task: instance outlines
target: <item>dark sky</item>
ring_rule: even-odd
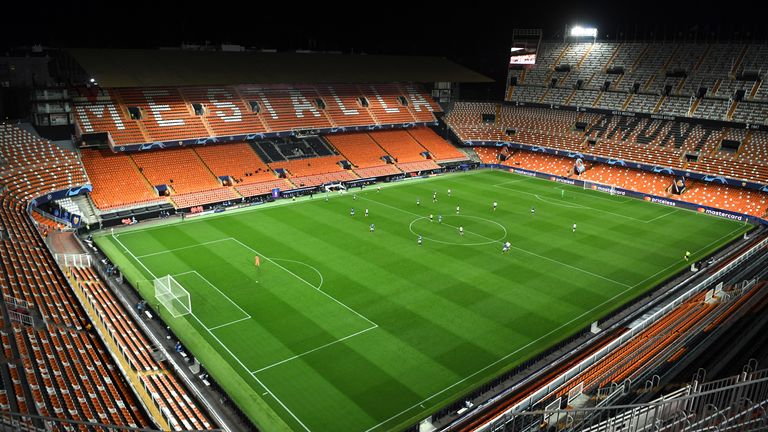
[[[250,0],[243,2],[207,1],[202,5],[196,1],[91,1],[58,1],[47,6],[37,2],[5,2],[0,29],[0,48],[38,43],[60,47],[144,47],[173,46],[181,43],[226,42],[261,48],[335,50],[371,53],[437,55],[449,58],[496,79],[504,79],[507,55],[513,28],[542,28],[547,36],[561,35],[565,25],[573,23],[597,26],[601,34],[616,37],[620,30],[627,36],[646,34],[709,37],[714,34],[730,38],[736,31],[740,36],[760,34],[765,38],[767,20],[759,2],[741,2],[733,9],[706,3],[643,0],[630,3],[622,0],[581,2],[531,0],[498,2],[462,0],[459,6],[449,2],[418,2],[358,1],[347,6],[329,6],[333,2],[315,1],[316,6],[306,6],[297,1],[287,2],[279,9],[265,6],[266,1]]]

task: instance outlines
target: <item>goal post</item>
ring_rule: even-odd
[[[337,191],[341,193],[346,192],[347,188],[341,183],[339,182],[335,182],[337,183],[332,183],[326,184],[322,186],[322,190],[325,192],[335,192]]]
[[[191,313],[191,301],[189,293],[170,275],[154,279],[155,298],[171,313],[174,318],[180,317]]]

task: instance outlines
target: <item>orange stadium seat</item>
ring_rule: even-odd
[[[415,121],[420,122],[435,122],[434,112],[441,112],[442,110],[440,106],[425,92],[421,91],[417,86],[410,84],[406,85],[399,85],[400,93],[401,95],[405,96],[408,103],[408,107]]]
[[[243,97],[254,99],[260,103],[260,115],[271,131],[288,131],[301,128],[306,129],[327,128],[331,127],[331,123],[324,110],[317,106],[315,101],[320,97],[313,88],[297,88],[290,86],[241,86],[239,90]]]
[[[336,84],[334,85],[317,86],[317,90],[320,96],[326,102],[326,110],[334,126],[341,127],[370,125],[375,123],[370,113],[368,108],[361,106],[359,98],[363,95],[355,85],[348,85]]]
[[[502,162],[503,165],[547,173],[556,175],[566,177],[572,172],[574,165],[574,160],[566,157],[523,151],[513,152],[509,158]]]
[[[659,196],[665,196],[667,188],[671,185],[674,178],[673,176],[660,174],[639,170],[612,166],[601,164],[593,164],[589,169],[578,178],[599,183]]]
[[[410,123],[415,121],[414,117],[408,105],[408,97],[402,93],[398,86],[393,84],[379,84],[375,85],[360,85],[359,88],[365,94],[369,104],[369,108],[373,116],[379,124]]]
[[[686,190],[679,198],[681,200],[717,208],[751,215],[759,217],[765,217],[768,212],[768,193],[752,190],[730,187],[717,184],[695,181],[688,181]]]
[[[199,116],[194,115],[191,105],[185,102],[177,88],[148,88],[146,89],[121,89],[117,91],[126,107],[137,107],[141,112],[142,118],[141,123],[146,130],[151,142],[162,141],[175,141],[186,139],[208,138],[212,135],[206,128]]]
[[[442,110],[421,87],[413,84],[391,84],[361,85],[338,84],[317,86],[303,85],[242,85],[238,86],[163,88],[128,88],[116,90],[100,90],[97,95],[87,90],[73,100],[78,133],[110,132],[114,146],[159,142],[172,142],[268,132],[288,132],[298,129],[314,129],[399,123],[436,122],[434,113]]]
[[[168,201],[159,196],[143,175],[139,171],[132,158],[128,154],[113,153],[107,150],[99,150],[83,149],[81,152],[83,165],[94,187],[91,197],[97,207],[101,210],[108,210],[127,207],[135,205],[144,205]]]
[[[244,184],[275,180],[276,176],[267,165],[258,156],[248,143],[235,143],[233,144],[228,144],[197,147],[194,150],[205,164],[218,177],[226,176],[232,177],[236,184]]]
[[[426,127],[421,127],[408,130],[409,134],[421,144],[424,148],[428,150],[435,160],[439,162],[453,162],[467,159],[466,155],[455,147],[446,141],[431,129]]]
[[[350,171],[343,169],[338,163],[345,159],[340,156],[326,156],[320,157],[298,159],[278,162],[270,164],[271,169],[284,169],[288,172],[290,181],[298,187],[313,186],[332,182],[352,180],[358,177]]]
[[[406,130],[389,130],[385,131],[370,132],[369,135],[389,154],[399,163],[423,161],[426,160],[422,153],[426,152],[426,149],[419,144]]]
[[[267,129],[258,113],[254,113],[252,109],[241,99],[235,87],[190,87],[181,89],[181,93],[186,101],[190,104],[200,104],[204,112],[202,118],[209,126],[215,136],[229,136],[265,132]]]
[[[327,140],[356,168],[365,168],[384,165],[387,163],[381,158],[389,154],[383,149],[366,133],[347,133],[343,134],[333,134],[326,136]]]
[[[81,101],[76,100],[74,107],[76,123],[79,127],[80,133],[89,133],[108,132],[115,143],[123,144],[142,143],[150,141],[149,137],[144,134],[137,121],[130,118],[126,107],[118,102],[116,91],[102,90],[103,94],[95,97],[83,96]]]
[[[43,319],[35,327],[5,323],[2,334],[4,352],[17,352],[5,358],[18,357],[20,361],[6,364],[11,383],[5,383],[0,405],[12,407],[14,411],[63,419],[85,421],[140,428],[152,427],[152,423],[145,416],[135,395],[127,388],[117,366],[98,337],[84,328],[88,318],[50,253],[27,216],[26,209],[31,200],[38,196],[86,184],[88,179],[74,152],[64,151],[47,141],[35,138],[15,127],[0,124],[0,153],[8,164],[0,175],[0,179],[5,187],[0,193],[0,214],[4,227],[15,241],[2,242],[3,261],[0,265],[0,287],[5,298],[26,309],[36,309]]]
[[[204,164],[193,148],[179,148],[167,150],[140,152],[134,153],[130,156],[140,171],[147,179],[152,186],[166,185],[172,188],[175,193],[182,194],[210,190],[221,186],[220,182]]]

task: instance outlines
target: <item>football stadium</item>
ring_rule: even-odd
[[[3,299],[0,309],[0,431],[409,431],[595,431],[768,431],[768,44],[756,34],[692,28],[668,37],[644,30],[610,32],[582,24],[546,26],[533,19],[498,34],[504,52],[491,56],[470,39],[451,56],[394,38],[360,51],[318,48],[327,42],[311,39],[308,47],[265,49],[255,42],[145,43],[137,38],[115,47],[83,39],[8,47],[0,59],[0,283]]]

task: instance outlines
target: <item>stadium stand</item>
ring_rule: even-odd
[[[235,184],[248,184],[275,180],[276,176],[271,170],[258,156],[248,143],[232,143],[232,144],[197,147],[194,150],[203,162],[217,178],[230,177]]]
[[[408,130],[409,134],[423,147],[424,147],[437,162],[454,162],[468,159],[466,155],[434,132],[433,130],[425,127]]]
[[[122,154],[115,154],[108,150],[81,149],[82,162],[90,180],[95,186],[91,196],[97,207],[103,211],[113,209],[124,208],[137,205],[153,204],[167,201],[160,197],[139,170],[132,158]]]
[[[88,333],[83,333],[86,320],[85,316],[53,260],[25,214],[26,205],[37,196],[86,183],[87,179],[74,154],[66,152],[47,142],[33,137],[28,132],[3,123],[0,128],[2,158],[11,162],[1,177],[6,187],[0,196],[0,211],[5,229],[9,235],[0,242],[2,257],[2,291],[6,299],[11,298],[25,311],[38,311],[47,324],[38,331],[19,323],[7,323],[3,330],[3,338],[8,368],[14,384],[12,396],[8,391],[8,406],[23,413],[37,413],[65,419],[92,419],[113,424],[136,426],[148,426],[148,420],[142,415],[137,402],[122,382],[121,377],[96,338]],[[82,358],[78,364],[92,364],[103,365],[92,379],[109,391],[102,393],[103,403],[75,394],[72,386],[77,381],[70,362],[60,349],[63,344],[57,344],[55,349],[48,344],[47,338],[58,338],[60,334],[62,338],[76,341],[78,347],[87,346],[92,349],[69,353]],[[124,410],[109,418],[96,414],[118,406]],[[30,389],[32,399],[28,399],[25,388]],[[42,362],[48,362],[49,369],[44,369]],[[46,341],[42,347],[38,343],[41,339]],[[69,375],[68,379],[63,378],[62,372]],[[100,404],[98,409],[89,404]],[[47,353],[43,358],[41,348]]]
[[[48,232],[65,228],[65,225],[46,217],[40,213],[36,212],[32,212],[31,216],[36,223],[42,234],[45,236]]]
[[[129,88],[102,90],[80,89],[74,100],[77,128],[80,134],[109,133],[113,146],[159,142],[175,143],[182,140],[255,134],[266,132],[289,132],[299,129],[310,129],[422,122],[435,123],[434,112],[442,111],[424,90],[413,84],[391,84],[347,85],[343,84],[322,86],[254,85],[211,87],[187,87]]]
[[[363,95],[355,85],[345,85],[338,84],[331,86],[327,85],[317,87],[317,91],[323,100],[333,101],[333,103],[326,103],[326,109],[334,126],[340,127],[353,126],[361,126],[375,123],[369,111],[361,105],[360,99]]]
[[[428,153],[406,130],[391,130],[387,131],[380,131],[368,133],[372,139],[378,143],[388,154],[392,156],[400,169],[405,172],[411,172],[435,169],[440,167],[432,160],[427,160]]]
[[[358,177],[354,173],[341,167],[340,162],[345,159],[340,156],[325,156],[302,159],[298,159],[273,163],[269,166],[274,170],[282,169],[287,171],[288,177],[294,185],[301,187],[310,186],[316,186],[321,184],[342,181],[352,180]]]
[[[193,106],[198,105],[203,113],[201,117],[208,125],[214,136],[228,136],[241,134],[244,129],[256,133],[265,132],[267,128],[259,116],[248,107],[239,96],[236,90],[230,87],[196,87],[194,88],[183,88],[181,92],[185,101]]]
[[[140,114],[142,120],[141,124],[153,141],[176,141],[181,139],[206,137],[211,136],[200,117],[193,112],[190,105],[185,103],[178,88],[154,88],[152,89],[123,89],[117,90],[124,105],[129,110],[136,109]]]
[[[657,196],[670,196],[675,199],[756,216],[763,217],[768,213],[768,193],[696,181],[688,182],[686,191],[681,195],[672,195],[667,191],[675,178],[670,175],[650,172],[624,167],[588,162],[586,171],[577,178]],[[574,160],[566,157],[519,150],[512,152],[505,148],[491,147],[476,147],[476,152],[483,163],[503,165],[567,177],[573,177]],[[505,160],[499,162],[500,153]]]
[[[543,41],[540,47],[535,67],[523,71],[512,69],[509,75],[517,78],[507,91],[505,100],[515,102],[536,103],[588,107],[649,113],[660,113],[716,120],[732,120],[763,124],[768,123],[768,87],[744,71],[758,75],[765,70],[765,46],[732,43],[642,42],[559,42]]]
[[[767,152],[766,147],[768,142],[763,131],[752,131],[748,134],[739,135],[743,149],[735,154],[718,151],[720,143],[731,131],[727,128],[673,121],[602,114],[595,114],[527,107],[497,106],[486,104],[457,103],[445,120],[460,139],[466,141],[495,141],[516,142],[558,149],[576,151],[600,156],[669,167],[684,168],[698,172],[764,183],[768,183],[768,168],[763,157]],[[493,124],[483,123],[481,115],[488,111],[501,113]],[[683,157],[689,153],[699,155],[696,161],[686,162]],[[576,129],[576,122],[586,125],[584,132]],[[510,136],[506,132],[511,130],[515,132]]]
[[[150,138],[141,128],[140,123],[133,121],[124,106],[119,103],[119,95],[114,91],[106,90],[100,90],[98,94],[82,93],[78,103],[73,107],[79,121],[76,124],[80,134],[109,133],[114,143],[150,142]]]
[[[332,126],[330,120],[326,115],[323,108],[317,105],[316,101],[319,97],[313,88],[296,88],[289,86],[261,87],[246,86],[241,89],[242,94],[248,97],[254,97],[263,104],[262,118],[270,131],[289,131],[296,128],[327,128]]]
[[[519,167],[535,171],[544,172],[561,176],[568,176],[572,173],[574,165],[573,160],[566,157],[549,155],[523,151],[518,151],[510,155],[502,164],[513,167]]]
[[[356,174],[362,178],[399,174],[402,172],[393,164],[389,164],[384,161],[384,156],[388,154],[366,133],[347,133],[345,134],[334,134],[326,136],[329,142],[353,165],[353,169]]]
[[[0,216],[6,234],[0,242],[0,253],[3,258],[0,267],[0,286],[5,300],[0,307],[4,309],[13,308],[13,312],[21,317],[2,323],[3,356],[0,369],[3,381],[14,384],[4,386],[0,403],[2,410],[68,420],[78,420],[103,424],[146,428],[152,425],[107,348],[91,329],[91,323],[78,300],[78,293],[67,284],[67,274],[62,273],[26,214],[26,206],[38,196],[83,185],[88,179],[75,154],[65,151],[14,126],[0,123],[0,155],[9,162],[0,175],[6,187],[0,193]],[[135,371],[160,373],[171,390],[162,397],[146,397],[145,403],[184,407],[184,411],[164,410],[181,414],[175,420],[167,419],[173,430],[210,428],[211,424],[174,377],[152,360],[148,353],[148,345],[113,296],[89,270],[78,269],[79,274],[89,274],[86,284],[77,285],[84,289],[98,291],[99,300],[89,304],[101,310],[101,317],[107,319],[115,326],[110,334],[118,340],[119,351],[130,358]],[[33,325],[24,316],[33,321],[36,314],[42,318]],[[160,417],[153,417],[157,421],[164,422]]]
[[[221,184],[192,148],[179,148],[160,151],[140,152],[132,154],[130,158],[134,161],[139,170],[147,179],[152,186],[166,185],[176,193],[181,194],[213,189],[221,186]]]
[[[212,424],[185,392],[174,376],[152,358],[149,348],[150,344],[121,307],[110,291],[106,288],[92,269],[88,267],[83,268],[67,267],[65,270],[75,285],[87,299],[87,303],[98,318],[105,331],[117,348],[125,357],[129,365],[137,374],[136,378],[144,387],[159,410],[174,430],[199,430],[210,429]]]

